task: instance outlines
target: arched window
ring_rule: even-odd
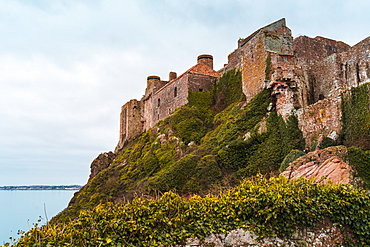
[[[175,87],[174,90],[174,97],[177,97],[177,87]]]
[[[158,99],[158,108],[160,105],[160,99]]]

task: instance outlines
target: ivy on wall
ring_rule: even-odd
[[[370,150],[370,83],[366,83],[357,87],[353,87],[350,91],[343,94],[342,97],[342,110],[343,114],[342,118],[343,126],[343,134],[344,144],[348,146],[356,146],[364,148],[366,150]]]

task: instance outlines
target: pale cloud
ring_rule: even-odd
[[[319,0],[307,1],[284,0],[280,1],[240,0],[225,1],[219,0],[160,0],[156,1],[140,0],[135,1],[123,0],[57,0],[53,1],[41,0],[0,0],[0,86],[0,185],[13,184],[45,184],[84,183],[88,177],[90,162],[101,152],[113,150],[118,140],[119,115],[121,105],[133,98],[140,99],[145,89],[147,76],[154,74],[166,80],[170,71],[183,72],[195,63],[197,55],[206,53],[213,54],[216,68],[220,68],[227,60],[227,55],[235,49],[238,37],[245,37],[262,26],[284,17],[295,35],[300,33],[311,36],[321,35],[345,41],[352,45],[370,34],[367,30],[370,18],[366,11],[370,6],[368,1],[324,1]]]

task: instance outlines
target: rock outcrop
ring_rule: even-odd
[[[338,225],[333,223],[326,219],[320,224],[313,228],[298,229],[292,236],[282,238],[276,237],[267,237],[259,239],[257,235],[252,232],[242,229],[234,230],[227,234],[213,234],[208,237],[202,242],[195,238],[190,238],[185,245],[177,245],[173,247],[185,246],[186,247],[206,247],[210,246],[217,247],[222,247],[226,246],[230,247],[251,246],[321,246],[332,247],[345,246],[345,237]]]
[[[290,163],[289,167],[283,172],[279,175],[292,179],[301,177],[312,178],[319,182],[324,183],[328,182],[329,180],[336,184],[345,184],[354,183],[356,179],[356,173],[353,167],[348,164],[347,157],[347,148],[344,146],[336,146],[334,147],[329,147],[325,149],[319,150],[314,151],[307,154]]]
[[[112,152],[106,152],[98,155],[98,157],[94,159],[90,166],[90,179],[94,177],[102,170],[107,168],[112,162],[116,157],[116,156],[117,155]]]

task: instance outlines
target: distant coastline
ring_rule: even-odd
[[[27,186],[0,186],[0,190],[78,190],[83,186],[79,185],[31,185]]]

